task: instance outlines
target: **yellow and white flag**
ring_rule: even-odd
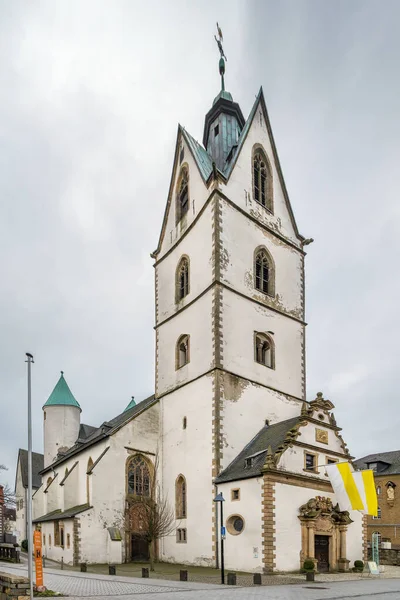
[[[374,481],[373,472],[369,471],[354,472],[352,466],[347,462],[326,465],[326,470],[338,501],[339,506],[342,511],[358,510],[366,514],[377,516],[377,499]]]

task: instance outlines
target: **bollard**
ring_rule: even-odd
[[[63,570],[64,565],[63,561],[63,557],[61,557],[61,570]]]
[[[227,576],[227,584],[230,585],[236,585],[236,573],[228,573]]]
[[[87,572],[87,564],[85,563],[81,563],[80,567],[80,571],[83,572]]]
[[[180,581],[188,581],[188,571],[186,570],[180,570]]]
[[[262,580],[261,573],[254,573],[253,576],[253,584],[256,585],[262,585]]]
[[[116,566],[114,565],[109,565],[109,575],[116,575]]]
[[[149,578],[149,569],[143,567],[142,570],[142,578]]]

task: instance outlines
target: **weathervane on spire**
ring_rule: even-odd
[[[224,52],[222,44],[223,40],[223,36],[222,31],[217,21],[217,24],[216,22],[218,38],[216,35],[214,37],[217,43],[220,54],[219,68],[219,72],[221,76],[221,83],[222,91],[226,90],[225,89],[224,81],[225,67],[225,61],[227,58]]]

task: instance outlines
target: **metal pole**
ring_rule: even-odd
[[[215,503],[215,522],[216,542],[216,569],[219,569],[219,538],[218,533],[219,529],[218,516],[218,503]],[[218,493],[218,488],[219,487],[215,486],[216,496]]]
[[[224,541],[222,533],[222,528],[224,523],[223,516],[223,501],[220,502],[221,508],[221,582],[223,585],[225,580],[224,567]]]
[[[27,531],[28,553],[28,576],[30,584],[30,599],[33,600],[33,559],[32,550],[33,552],[32,544],[33,540],[32,521],[32,428],[31,405],[31,364],[34,363],[32,354],[26,352],[28,367],[28,490],[27,513]]]

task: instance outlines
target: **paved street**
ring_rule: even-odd
[[[353,598],[377,600],[400,600],[400,579],[375,579],[367,578],[357,581],[327,582],[311,584],[289,585],[241,588],[237,587],[223,587],[201,583],[146,580],[135,578],[73,572],[56,572],[52,569],[45,569],[45,584],[49,588],[69,595],[69,600],[78,600],[88,597],[92,600],[100,600],[112,596],[114,600],[125,600],[143,598],[147,600],[174,600],[178,599],[199,600],[211,599],[232,600],[263,600],[349,600]],[[26,574],[26,567],[22,565],[11,565],[1,564],[0,570],[17,574]]]

